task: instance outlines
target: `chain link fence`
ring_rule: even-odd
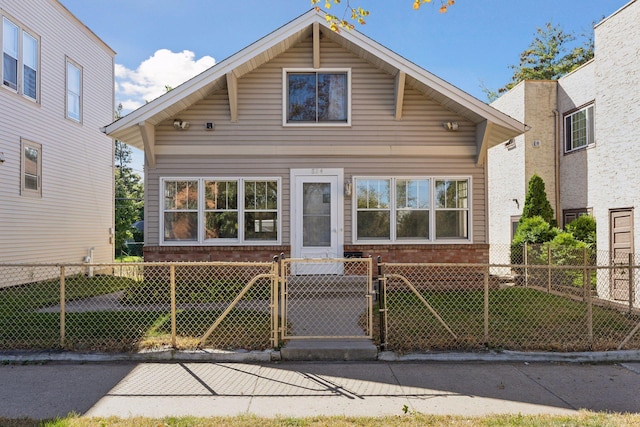
[[[635,256],[626,254],[613,260],[609,253],[544,245],[528,245],[505,255],[515,262],[502,264],[397,264],[385,263],[381,264],[382,304],[386,309],[381,317],[381,345],[387,349],[401,352],[449,350],[470,350],[487,348],[532,351],[599,351],[640,348],[640,293],[637,286],[640,266],[635,264]]]
[[[164,348],[194,349],[203,347],[221,349],[263,349],[276,347],[277,303],[274,299],[278,277],[276,263],[134,263],[130,264],[34,265],[0,265],[0,349],[51,349],[60,348],[81,351],[133,351]]]
[[[0,350],[21,349],[127,352],[165,348],[188,349],[209,348],[259,350],[279,347],[281,341],[305,337],[342,338],[352,337],[373,338],[385,349],[400,352],[449,350],[471,351],[489,348],[531,351],[590,351],[640,348],[640,279],[635,255],[612,257],[607,253],[586,251],[558,252],[543,246],[524,248],[518,263],[462,264],[379,263],[376,285],[381,289],[377,299],[372,289],[375,263],[371,258],[330,260],[285,260],[261,263],[149,263],[50,265],[0,265]]]
[[[351,258],[349,259],[283,259],[281,273],[283,278],[282,295],[284,318],[282,339],[311,338],[372,338],[372,258]]]

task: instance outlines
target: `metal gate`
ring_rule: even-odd
[[[372,276],[372,260],[368,258],[351,258],[347,259],[282,259],[281,276],[282,339],[319,338],[345,339],[352,338],[372,338],[372,305],[373,299]]]

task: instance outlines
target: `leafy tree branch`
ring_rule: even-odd
[[[341,17],[329,12],[333,5],[342,5],[342,0],[309,0],[318,12],[323,8],[326,13],[326,18],[332,30],[338,32],[342,29],[351,30],[355,28],[355,23],[362,25],[366,24],[366,18],[370,15],[370,11],[359,6],[352,6],[352,0],[344,0],[344,11]],[[449,7],[455,4],[455,0],[440,0],[440,13],[446,13]],[[414,10],[419,10],[424,3],[437,3],[437,1],[427,0],[409,0],[412,1]],[[323,7],[320,6],[323,1]]]

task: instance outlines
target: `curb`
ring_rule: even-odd
[[[640,362],[640,350],[621,350],[606,352],[577,352],[573,353],[541,352],[525,352],[509,351],[478,353],[416,353],[401,355],[391,352],[380,352],[377,360],[389,362],[415,362],[419,361],[426,362],[510,362],[573,363],[608,363],[631,362]]]
[[[186,351],[182,350],[165,350],[134,353],[90,353],[46,351],[32,352],[0,352],[0,363],[30,363],[63,362],[91,363],[108,362],[235,362],[261,363],[282,361],[281,352],[276,350],[254,351],[234,351],[212,350]],[[385,362],[512,362],[549,363],[611,363],[640,362],[640,350],[620,350],[622,351],[561,353],[549,352],[523,352],[509,351],[478,353],[423,353],[399,354],[392,352],[384,351],[378,353],[377,361]],[[346,362],[336,358],[335,362]]]

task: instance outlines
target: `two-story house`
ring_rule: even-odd
[[[595,58],[557,81],[523,81],[491,105],[531,126],[530,131],[489,150],[489,193],[490,241],[492,245],[492,262],[508,262],[508,252],[503,250],[513,237],[514,224],[521,213],[529,179],[535,172],[544,179],[548,197],[555,211],[558,224],[561,228],[581,214],[593,214],[597,225],[597,250],[609,254],[607,263],[629,263],[629,258],[640,246],[640,232],[635,228],[640,222],[640,175],[636,172],[640,159],[640,149],[634,129],[640,118],[640,27],[636,24],[640,19],[640,1],[633,0],[594,27]],[[627,275],[614,273],[608,280],[598,280],[598,294],[607,298],[626,300],[629,295],[629,280]]]
[[[0,34],[2,47],[0,97],[0,263],[79,263],[89,256],[96,262],[111,262],[113,258],[113,142],[100,131],[101,126],[113,119],[114,91],[114,51],[101,40],[56,0],[0,0]]]

